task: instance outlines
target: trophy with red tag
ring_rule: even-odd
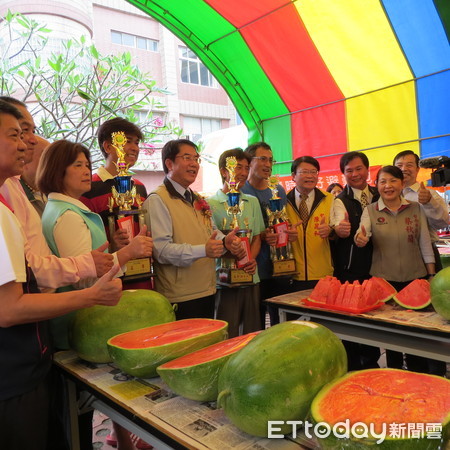
[[[120,229],[126,229],[131,240],[145,223],[145,216],[146,210],[141,208],[142,204],[142,200],[137,192],[128,169],[129,165],[125,161],[125,154],[124,147],[127,142],[126,136],[124,132],[116,132],[111,135],[112,141],[112,145],[116,151],[118,158],[115,164],[118,172],[114,179],[114,185],[112,188],[112,195],[108,200],[108,206],[109,210],[108,221],[109,232],[111,237],[115,233],[116,223]],[[152,269],[151,258],[146,257],[128,261],[126,273],[123,277],[124,281],[143,281],[148,279],[154,275]],[[135,204],[138,208],[132,208]]]
[[[219,285],[236,286],[253,284],[253,275],[246,272],[241,268],[251,259],[250,242],[251,231],[248,227],[248,220],[244,219],[245,228],[240,228],[235,234],[240,238],[246,250],[246,255],[238,261],[229,254],[225,254],[221,259],[220,266],[217,271]],[[243,203],[240,198],[240,192],[236,189],[235,172],[237,162],[236,157],[232,156],[226,158],[226,168],[229,174],[227,198],[227,202],[225,206],[229,219],[224,217],[221,230],[225,235],[239,226],[239,218],[243,212]]]
[[[273,276],[291,275],[296,273],[295,261],[292,250],[291,244],[288,239],[287,231],[289,227],[289,222],[285,208],[281,204],[281,199],[278,194],[278,188],[279,180],[277,176],[271,176],[268,181],[272,193],[272,197],[269,201],[269,206],[266,211],[270,230],[277,234],[277,244],[274,246],[270,246],[271,258],[273,265]]]

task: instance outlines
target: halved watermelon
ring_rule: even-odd
[[[157,376],[156,368],[166,362],[223,340],[227,337],[227,322],[219,320],[207,319],[187,319],[145,328],[117,335],[107,341],[108,350],[114,363],[123,371],[136,377],[147,378]]]
[[[408,309],[422,309],[428,306],[431,302],[431,294],[430,285],[428,281],[421,279],[416,279],[410,283],[398,293],[394,296],[394,300],[400,305]]]
[[[193,400],[202,401],[216,401],[218,393],[218,377],[223,366],[230,357],[249,343],[259,332],[254,332],[217,343],[168,362],[158,367],[157,372],[161,377],[174,392],[182,396]]]
[[[360,449],[364,448],[417,449],[430,449],[447,448],[442,443],[447,439],[450,428],[450,381],[442,377],[393,369],[370,369],[349,373],[325,386],[314,399],[311,406],[311,415],[315,423],[324,423],[330,428],[339,427],[339,435],[344,436],[343,426],[347,422],[349,431],[353,425],[359,423],[354,428],[354,433],[341,438],[331,433],[324,440],[319,434],[321,448],[337,449],[346,448]],[[441,433],[442,439],[428,438],[425,433],[434,431],[434,437],[438,428],[442,427]],[[397,436],[391,436],[390,431],[398,432]],[[381,443],[377,441],[385,434]],[[364,430],[369,430],[366,436]],[[426,432],[421,436],[420,431]]]

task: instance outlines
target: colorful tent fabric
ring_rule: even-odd
[[[394,155],[403,149],[412,149],[424,157],[450,155],[450,0],[148,0],[128,0],[158,20],[182,40],[195,52],[226,90],[249,130],[251,141],[265,140],[273,147],[277,161],[287,161],[276,168],[278,173],[289,173],[289,161],[298,156],[311,155],[318,157],[324,171],[336,169],[342,153],[353,150],[365,151],[372,165],[390,164]]]

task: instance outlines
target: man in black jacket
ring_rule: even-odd
[[[370,270],[372,259],[372,247],[371,243],[362,248],[355,246],[354,237],[359,225],[361,216],[365,206],[378,200],[379,196],[377,189],[368,185],[367,180],[369,173],[369,162],[365,153],[353,151],[342,155],[340,162],[340,169],[346,180],[346,186],[336,199],[333,207],[335,239],[335,270],[334,274],[342,283],[346,281],[352,283],[357,280],[361,283],[366,279],[370,278]],[[378,348],[352,342],[343,341],[347,351],[349,370],[365,369],[378,367],[378,360],[380,356],[380,352]]]

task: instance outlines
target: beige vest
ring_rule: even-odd
[[[168,298],[171,303],[182,302],[199,298],[214,294],[216,290],[215,259],[205,257],[197,260],[188,267],[180,267],[168,264],[160,264],[155,259],[154,263],[156,276],[155,280],[156,290]],[[161,185],[151,195],[159,195],[169,211],[172,220],[173,236],[173,243],[178,244],[188,243],[194,245],[206,244],[210,237],[210,232],[206,224],[206,219],[201,212],[185,202],[171,197],[165,186]]]
[[[419,243],[420,237],[420,204],[413,202],[395,215],[385,211],[376,210],[377,203],[373,203],[367,207],[371,221],[373,250],[372,264],[370,274],[387,280],[400,282],[413,280],[425,276],[427,272],[422,256]]]

